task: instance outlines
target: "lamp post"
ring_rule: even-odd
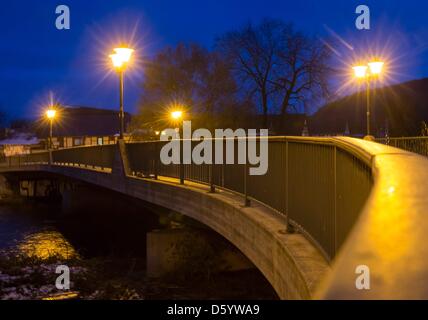
[[[359,65],[353,67],[354,75],[357,79],[361,80],[366,79],[366,105],[367,109],[366,113],[367,127],[367,131],[366,135],[363,139],[370,140],[375,140],[371,135],[370,126],[370,118],[371,114],[370,107],[370,95],[371,81],[376,80],[379,76],[383,70],[384,62],[377,60],[370,62],[366,65]]]
[[[179,110],[172,110],[170,114],[171,121],[175,124],[177,124],[181,123],[183,116],[183,111]],[[180,156],[179,173],[180,184],[184,184],[184,167],[183,163],[184,157],[184,151],[180,152]],[[180,136],[181,141],[183,144],[183,149],[184,147],[184,141],[182,136],[181,138],[180,132],[182,132],[178,126],[178,130],[177,132]]]
[[[51,108],[46,111],[46,117],[48,118],[50,126],[49,129],[49,140],[48,149],[52,149],[52,145],[53,129],[53,121],[56,115],[56,110],[52,108]]]
[[[134,50],[126,47],[114,48],[114,54],[109,55],[110,58],[114,67],[118,73],[119,77],[119,90],[120,94],[119,101],[119,130],[120,134],[119,138],[123,140],[124,128],[124,105],[123,101],[124,93],[124,73],[134,51]]]
[[[183,120],[184,113],[182,110],[178,109],[170,112],[170,117],[171,121],[174,125],[178,125],[178,133],[180,133],[182,132],[180,128],[180,124],[182,123],[182,118]],[[181,138],[183,138],[182,136]]]

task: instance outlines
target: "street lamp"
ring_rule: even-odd
[[[184,113],[183,111],[179,109],[175,109],[170,112],[170,117],[171,119],[174,124],[179,124],[182,120]],[[180,158],[179,172],[179,176],[180,184],[184,184],[184,174],[183,157],[183,153],[181,153]],[[182,134],[184,132],[180,129],[180,125],[179,127],[175,129],[176,133],[176,138],[181,139],[180,145],[182,143],[184,149],[184,142]]]
[[[383,70],[384,62],[377,60],[370,62],[366,65],[359,65],[353,67],[354,72],[354,76],[359,80],[366,79],[366,88],[367,114],[366,112],[367,118],[367,134],[365,138],[367,140],[371,140],[375,139],[370,135],[370,95],[371,81],[377,79]]]
[[[56,115],[56,110],[52,108],[51,108],[46,111],[46,116],[48,119],[50,124],[49,137],[49,149],[53,148],[52,147],[52,143],[53,129],[53,121]]]
[[[124,73],[134,51],[135,50],[125,47],[121,47],[113,49],[114,53],[109,55],[113,66],[119,74],[119,79],[120,101],[120,109],[119,113],[120,127],[120,139],[123,139],[124,129],[124,108],[123,104],[124,78]]]
[[[175,110],[171,111],[170,116],[172,122],[176,125],[180,125],[184,115],[184,113],[183,111],[178,109],[179,110]],[[176,130],[178,134],[181,134],[181,131],[179,126]]]
[[[177,121],[179,121],[183,116],[183,111],[179,110],[176,110],[171,112],[171,116],[172,120]]]

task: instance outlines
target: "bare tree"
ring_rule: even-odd
[[[267,128],[267,117],[270,112],[279,111],[283,116],[291,109],[296,110],[315,98],[327,94],[328,61],[329,51],[318,40],[310,38],[294,30],[293,26],[278,20],[266,19],[256,26],[249,24],[237,31],[230,32],[217,39],[217,46],[230,61],[241,84],[241,89],[248,95],[257,94],[264,117],[263,125]]]
[[[292,27],[288,27],[282,35],[281,40],[282,45],[278,54],[278,63],[274,71],[274,75],[272,82],[280,99],[280,111],[283,116],[292,109],[296,111],[302,110],[306,112],[308,103],[328,95],[328,78],[331,74],[331,70],[328,64],[330,52],[320,41],[308,37],[299,32],[295,32]]]
[[[274,20],[266,20],[259,25],[255,27],[251,24],[246,25],[241,30],[230,32],[217,39],[217,46],[225,55],[231,63],[243,90],[250,96],[257,94],[260,100],[263,114],[263,125],[267,127],[267,118],[269,110],[269,96],[277,89],[272,84],[273,71],[279,43],[277,35],[282,33],[283,25],[281,22]]]
[[[165,49],[145,64],[145,77],[139,110],[134,122],[134,127],[144,125],[150,127],[165,126],[165,116],[170,105],[175,104],[184,105],[195,125],[202,125],[207,128],[214,128],[217,120],[226,118],[217,115],[233,110],[238,103],[236,96],[237,87],[229,65],[217,52],[210,52],[196,44],[180,44],[175,47]]]

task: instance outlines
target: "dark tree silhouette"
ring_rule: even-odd
[[[237,31],[230,32],[217,39],[217,46],[230,62],[241,84],[241,89],[251,96],[256,94],[264,116],[264,126],[267,126],[267,117],[270,112],[279,112],[284,116],[290,109],[299,110],[306,110],[306,104],[313,99],[327,94],[327,78],[330,70],[328,66],[329,50],[319,41],[294,30],[293,26],[278,20],[266,19],[257,26],[249,24]]]
[[[166,49],[145,63],[145,79],[142,86],[142,93],[138,113],[134,120],[134,127],[146,126],[154,129],[164,127],[167,121],[168,111],[174,104],[185,106],[187,115],[188,113],[195,124],[208,128],[214,128],[218,121],[224,122],[226,118],[221,116],[226,114],[230,116],[231,112],[242,112],[242,105],[238,101],[236,95],[237,87],[229,65],[217,52],[210,52],[196,44],[180,44],[176,47]]]

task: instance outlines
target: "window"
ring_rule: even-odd
[[[80,146],[82,143],[82,139],[80,138],[75,138],[74,141],[74,146]]]

